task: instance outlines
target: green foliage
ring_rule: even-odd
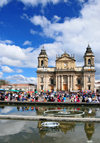
[[[1,79],[0,80],[0,87],[3,85],[9,84],[9,81],[8,81]]]

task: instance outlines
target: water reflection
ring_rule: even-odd
[[[76,123],[74,122],[60,122],[60,128],[63,133],[67,133],[70,129],[71,131],[74,130]]]
[[[70,107],[72,106],[68,107],[56,107],[52,106],[54,107],[50,106],[21,106],[13,107],[9,106],[5,107],[4,106],[0,106],[0,114],[11,114],[15,113],[16,114],[20,114],[20,112],[22,113],[23,111],[23,114],[27,112],[27,116],[28,115],[32,113],[32,116],[34,111],[35,115],[44,115],[44,112],[48,110],[59,110],[65,112],[72,111],[70,110],[77,112],[77,111],[81,111],[84,112],[84,116],[81,117],[100,117],[100,109],[98,108],[81,107]]]
[[[48,133],[51,134],[55,135],[53,134],[56,133],[59,131],[59,127],[53,128],[46,128],[41,125],[43,122],[44,121],[38,121],[38,125],[37,128],[39,129],[39,133],[41,137],[45,137]]]
[[[65,134],[67,134],[68,131],[74,132],[75,131],[76,123],[74,122],[59,122],[60,124],[60,126],[55,128],[46,128],[41,126],[41,125],[43,121],[39,121],[38,124],[37,128],[39,129],[39,133],[42,138],[46,136],[56,137],[58,134],[57,133],[61,132]],[[94,133],[95,129],[95,124],[93,123],[84,123],[84,129],[87,139],[88,142],[92,142],[92,137]]]
[[[25,106],[19,107],[18,105],[17,110],[18,111],[32,111],[36,112],[37,115],[43,115],[44,113],[44,111],[51,110],[60,110],[65,112],[73,110],[71,111],[83,111],[84,113],[84,117],[96,117],[97,114],[95,113],[99,112],[98,115],[100,115],[100,109],[96,108],[92,108],[80,107],[76,108],[78,107],[74,108],[76,107],[48,107],[44,106],[40,107],[36,106],[37,107],[33,106],[34,107],[30,106],[27,106],[23,107]]]
[[[94,108],[86,108],[84,109],[85,115],[85,117],[96,117],[96,109]]]
[[[67,122],[59,122],[60,124],[60,126],[55,128],[45,128],[41,126],[41,123],[44,121],[36,121],[32,122],[28,121],[22,121],[4,120],[0,120],[0,143],[8,142],[11,143],[35,143],[65,143],[67,140],[67,143],[75,143],[79,142],[84,143],[93,141],[94,143],[98,143],[98,141],[96,141],[100,139],[99,133],[100,131],[100,124],[90,123],[85,123]],[[49,110],[55,110],[53,109],[59,110],[57,109],[65,111],[68,110],[81,110],[85,112],[85,117],[91,117],[89,118],[99,115],[100,111],[99,108],[87,108],[81,107],[77,108],[69,107],[60,107],[53,108],[55,107],[48,107],[44,106],[42,107],[28,106],[23,106],[13,107],[10,106],[6,107],[1,107],[0,110],[0,114],[16,114],[33,115],[33,113],[36,115],[43,115],[44,111]],[[19,140],[16,139],[18,138]]]
[[[62,137],[66,139],[66,135],[67,137],[69,134],[74,136],[76,133],[77,140],[77,142],[79,138],[84,138],[86,140],[91,141],[95,130],[95,125],[94,123],[90,123],[80,124],[73,122],[59,122],[60,124],[60,126],[55,128],[45,128],[41,126],[41,123],[44,121],[35,122],[19,121],[10,121],[3,122],[1,119],[0,122],[3,124],[0,124],[0,129],[3,129],[1,130],[0,131],[0,141],[1,139],[2,138],[7,139],[9,135],[10,140],[11,138],[15,138],[15,135],[20,136],[23,141],[24,142],[27,138],[27,140],[33,138],[33,137],[35,138],[39,139],[38,138],[42,139],[43,138],[62,138]],[[86,136],[84,136],[84,132],[83,134],[82,130],[85,131]],[[36,138],[34,135],[34,134],[37,134]],[[49,143],[45,141],[44,143]],[[21,143],[23,142],[18,142]]]
[[[71,130],[75,131],[74,130],[76,123],[72,122],[60,122],[59,121],[60,125],[59,127],[52,128],[48,128],[44,127],[41,125],[43,122],[44,121],[39,121],[38,124],[37,128],[39,129],[39,133],[41,137],[49,136],[56,137],[58,132],[61,132],[65,134],[70,130],[73,131]]]
[[[95,129],[94,123],[85,123],[84,128],[84,130],[86,134],[88,141],[92,141],[92,137],[94,133]]]

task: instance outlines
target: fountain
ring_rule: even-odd
[[[66,111],[60,110],[47,110],[45,111],[44,112],[44,116],[54,116],[58,117],[56,116],[66,117],[67,116],[68,117],[72,117],[81,116],[85,113],[83,111],[79,110],[70,110]]]
[[[57,127],[60,125],[60,124],[57,122],[44,122],[40,124],[44,127],[54,127],[52,128]]]

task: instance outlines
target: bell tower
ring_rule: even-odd
[[[94,57],[95,57],[89,44],[84,55],[84,60],[83,73],[83,77],[82,75],[83,79],[82,82],[83,80],[83,90],[89,90],[94,91],[95,83],[95,70]]]
[[[91,49],[90,45],[88,45],[88,46],[85,53],[84,58],[84,67],[94,67],[95,66],[94,63],[94,55]]]
[[[46,50],[44,48],[44,46],[43,46],[39,55],[38,60],[38,68],[43,68],[46,67],[44,68],[48,67],[48,57],[46,53]]]

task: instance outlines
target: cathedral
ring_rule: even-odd
[[[88,46],[84,55],[84,66],[80,67],[76,66],[76,61],[74,57],[66,53],[66,52],[61,55],[62,56],[56,57],[55,65],[57,66],[53,67],[48,67],[48,57],[45,49],[44,48],[44,47],[42,48],[40,53],[38,57],[38,61],[37,76],[37,91],[41,91],[45,90],[45,91],[49,90],[60,91],[71,91],[69,92],[78,91],[89,90],[94,91],[95,77],[95,68],[94,59],[94,55],[92,51],[90,46],[88,44]]]

